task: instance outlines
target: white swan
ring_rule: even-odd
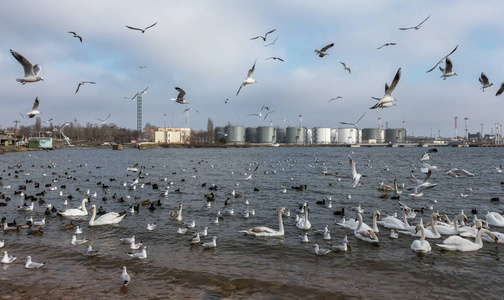
[[[400,220],[394,216],[389,216],[385,217],[383,220],[376,222],[386,228],[387,228],[399,230],[408,230],[412,227],[408,224],[407,216],[405,210],[401,210],[403,211],[403,221]]]
[[[305,205],[304,208],[304,218],[301,218],[297,221],[296,226],[300,229],[305,230],[309,230],[311,227],[311,223],[308,218],[308,213],[309,207]]]
[[[457,215],[452,223],[453,224],[448,224],[440,222],[436,222],[435,226],[438,232],[443,235],[454,235],[459,233],[459,231],[458,224],[460,219],[467,220],[467,216],[465,214],[461,213],[462,214]]]
[[[424,225],[420,224],[416,226],[416,232],[421,231],[421,238],[418,240],[414,240],[411,245],[411,249],[416,252],[421,253],[426,253],[431,251],[431,247],[429,242],[425,240],[425,235],[426,237]]]
[[[94,226],[110,224],[116,224],[120,222],[124,217],[127,214],[122,214],[114,212],[110,212],[100,216],[99,218],[95,220],[96,216],[96,205],[93,204],[91,210],[93,214],[89,222],[89,226]]]
[[[493,226],[500,227],[504,227],[504,217],[498,213],[496,212],[488,212],[486,216],[486,219],[488,223],[488,225]]]
[[[264,236],[284,236],[284,228],[282,218],[282,214],[285,210],[285,208],[280,208],[278,211],[279,230],[277,232],[273,229],[266,227],[255,227],[247,230],[241,231],[239,231],[245,234],[245,235]]]
[[[348,229],[354,230],[358,227],[359,223],[358,224],[357,216],[355,219],[351,219],[345,220],[344,216],[341,222],[337,222],[336,224]],[[364,223],[362,225],[364,229],[368,229],[373,231],[375,232],[379,232],[378,226],[377,225],[378,221],[376,220],[380,218],[380,211],[376,210],[373,214],[373,220],[372,222],[373,226],[372,228],[368,225]]]
[[[173,210],[169,212],[170,219],[180,221],[182,221],[182,203],[179,203],[179,210]]]
[[[477,234],[474,243],[462,237],[458,236],[451,236],[443,241],[443,244],[438,244],[436,245],[445,250],[458,251],[466,252],[469,251],[477,251],[483,247],[482,234],[485,233],[492,237],[498,245],[498,237],[488,230],[481,228]]]
[[[354,230],[354,234],[357,238],[367,242],[373,243],[377,243],[380,241],[379,240],[375,233],[372,229],[367,229],[363,228],[363,223],[361,214],[358,211],[356,215],[358,221],[358,225],[356,229]]]
[[[88,198],[86,198],[82,200],[82,206],[81,204],[82,209],[76,208],[78,209],[72,208],[74,209],[68,209],[62,212],[63,211],[59,211],[57,214],[61,216],[67,217],[78,216],[84,216],[88,215],[88,212],[85,205],[86,203],[90,203]]]
[[[430,227],[429,229],[425,228],[426,238],[435,238],[433,239],[441,238],[441,236],[437,230],[435,226],[434,218],[435,219],[436,217],[439,221],[439,215],[436,213],[432,213],[430,217]],[[405,231],[407,230],[399,230],[398,232],[409,235],[414,236],[420,237],[422,233],[416,232],[416,228],[414,231],[410,229],[411,230]],[[423,219],[420,219],[420,223],[423,227]]]

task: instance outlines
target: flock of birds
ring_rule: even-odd
[[[389,237],[394,239],[404,235],[415,236],[419,238],[412,242],[410,248],[417,253],[427,253],[432,250],[429,239],[440,239],[444,235],[449,236],[441,242],[436,244],[440,249],[456,251],[477,251],[483,247],[483,241],[493,241],[497,243],[504,233],[489,230],[489,226],[496,227],[504,227],[504,217],[496,212],[488,212],[484,220],[478,219],[476,208],[472,211],[474,218],[471,223],[464,211],[451,220],[445,215],[442,222],[440,213],[431,211],[429,223],[424,224],[422,218],[413,225],[409,225],[414,219],[424,213],[424,209],[414,209],[408,206],[401,197],[419,198],[439,184],[429,182],[432,173],[441,172],[439,167],[427,163],[438,150],[434,148],[423,153],[419,159],[422,166],[419,171],[426,175],[422,180],[410,175],[414,186],[407,188],[395,181],[392,187],[381,182],[377,189],[385,193],[383,198],[397,199],[402,216],[402,220],[396,215],[391,214],[382,219],[380,209],[373,212],[372,226],[367,225],[363,219],[364,210],[360,205],[351,208],[356,214],[345,215],[345,209],[332,211],[332,198],[328,197],[315,203],[331,210],[335,217],[335,224],[352,232],[356,239],[373,244],[381,243],[376,233],[382,232],[378,225],[391,232]],[[76,189],[83,197],[79,207],[59,210],[44,200],[46,192],[60,190],[59,194],[65,206],[74,196],[64,191],[66,184],[57,185],[60,180],[76,180],[68,170],[63,175],[55,171],[60,167],[55,164],[47,167],[53,170],[51,183],[45,184],[46,188],[32,196],[26,195],[27,185],[34,185],[33,191],[37,191],[40,186],[38,182],[28,179],[12,193],[5,192],[13,187],[5,181],[24,175],[29,179],[29,170],[20,165],[10,166],[2,171],[1,185],[4,192],[0,193],[0,206],[7,206],[12,197],[20,197],[24,204],[16,207],[16,216],[34,212],[34,202],[45,208],[46,219],[34,220],[32,216],[24,223],[9,222],[7,218],[2,219],[3,232],[7,235],[19,235],[22,229],[28,229],[28,235],[43,236],[46,222],[55,222],[49,216],[70,218],[70,222],[60,229],[74,231],[68,243],[75,246],[89,244],[85,255],[92,257],[100,255],[99,250],[91,248],[91,241],[85,238],[79,238],[86,230],[74,222],[88,217],[89,213],[86,206],[91,203],[91,215],[87,222],[89,226],[101,226],[118,224],[129,214],[138,213],[139,206],[150,205],[148,210],[155,211],[156,207],[163,206],[161,200],[155,201],[136,199],[132,205],[129,196],[119,197],[116,192],[111,198],[121,203],[128,201],[129,209],[122,212],[109,212],[93,203],[98,201],[97,193],[91,193],[89,189],[85,190]],[[314,229],[310,217],[310,204],[305,200],[297,209],[295,225],[300,231],[299,238],[301,243],[310,243],[311,234],[322,236],[328,247],[313,243],[314,255],[325,255],[337,251],[348,252],[351,246],[346,233],[343,237],[341,243],[330,244],[332,239],[328,224],[324,229]],[[171,221],[179,224],[177,234],[186,234],[192,231],[194,235],[187,244],[198,245],[204,249],[216,249],[218,237],[214,236],[208,241],[202,240],[210,236],[211,228],[207,225],[201,230],[197,229],[195,220],[184,222],[191,215],[183,212],[184,203],[180,202],[177,209],[169,211],[168,216]],[[171,183],[165,178],[158,182],[144,182],[148,176],[148,168],[135,164],[124,171],[134,179],[122,182],[121,187],[129,191],[138,191],[148,186],[160,191],[160,197],[167,199],[169,193],[180,193],[179,189],[170,188]],[[285,231],[283,219],[292,217],[289,207],[279,207],[277,211],[278,229],[266,226],[258,226],[236,231],[254,237],[285,237]],[[232,190],[224,204],[224,210],[211,219],[210,223],[216,225],[227,217],[239,216],[247,219],[256,214],[255,210],[249,208],[249,199],[245,200],[246,209],[243,213],[235,212],[231,204],[243,195]],[[350,181],[349,188],[360,188],[368,176],[359,173],[356,162],[348,154],[349,170],[343,173],[329,173],[325,171],[323,176],[335,176],[339,180],[346,179]],[[134,236],[119,238],[117,242],[129,245],[130,251],[125,253],[133,259],[147,260],[147,246]],[[217,186],[211,184],[209,194],[204,194],[204,208],[211,208],[216,199]],[[246,172],[238,174],[245,181],[252,180],[262,164],[249,164]],[[474,174],[464,169],[452,168],[444,173],[457,177],[474,177]],[[25,266],[29,269],[41,268],[47,264],[32,261],[31,256],[27,256]],[[104,192],[103,201],[110,197],[112,187],[102,182],[96,183]],[[131,279],[124,265],[120,277],[123,286],[127,286]],[[16,258],[5,250],[1,263],[10,264],[15,262]],[[149,232],[158,230],[155,222],[146,224],[145,229]],[[307,189],[306,185],[292,186],[293,190],[301,191]],[[8,243],[1,239],[0,248],[8,248]],[[163,184],[167,185],[165,191],[158,187]],[[282,187],[281,193],[286,193],[288,187]],[[291,160],[286,160],[286,164],[296,164]],[[502,172],[502,168],[498,167],[495,172]],[[206,188],[206,182],[200,186]],[[77,167],[88,168],[81,165]]]

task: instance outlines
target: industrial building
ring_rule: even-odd
[[[191,130],[190,128],[164,128],[160,127],[154,134],[154,139],[155,143],[181,144],[187,144],[190,142]]]

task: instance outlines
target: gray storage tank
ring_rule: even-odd
[[[406,140],[406,130],[403,128],[389,128],[385,129],[385,142],[388,143],[404,143]]]
[[[227,138],[227,143],[242,144],[246,143],[245,142],[245,128],[242,126],[230,126]]]
[[[286,130],[285,128],[281,128],[277,127],[276,129],[275,127],[275,137],[277,142],[281,143],[285,143],[286,141]]]
[[[286,143],[289,144],[303,144],[305,143],[306,129],[301,127],[287,127],[286,130]]]
[[[258,132],[256,127],[247,127],[245,133],[246,138],[246,142],[251,143],[257,143],[258,141]]]
[[[274,137],[274,128],[271,126],[260,126],[257,128],[258,134],[258,142],[261,143],[268,143],[268,144],[272,142]]]
[[[363,128],[362,131],[362,141],[365,142],[369,142],[370,140],[374,140],[377,142],[382,142],[382,130],[378,128]]]

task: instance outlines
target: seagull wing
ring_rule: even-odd
[[[452,71],[452,69],[453,65],[451,61],[447,56],[446,60],[445,69],[446,73],[451,73]]]
[[[34,103],[34,104],[32,108],[32,111],[37,110],[39,105],[39,101],[37,96]]]
[[[413,28],[417,29],[425,22],[429,19],[431,15],[430,15],[415,27]]]
[[[496,91],[496,96],[498,96],[504,92],[504,83],[501,83],[501,85],[497,92]]]
[[[10,50],[11,53],[14,57],[23,67],[25,75],[25,77],[33,77],[35,76],[33,68],[33,65],[23,56],[16,52],[12,50]]]
[[[248,71],[247,78],[250,78],[252,75],[255,69],[255,67],[256,61],[255,61],[252,68]]]
[[[275,31],[277,30],[275,29],[269,31],[265,34],[264,38],[266,39],[267,35],[274,32]]]
[[[334,46],[334,43],[330,43],[332,44],[327,45],[320,50],[322,52],[324,52],[330,48]]]
[[[400,30],[406,30],[413,29],[416,27],[409,27],[405,28],[397,28]]]
[[[77,87],[76,91],[75,92],[76,94],[79,90],[81,88],[79,87],[85,83],[81,82],[80,82]]]
[[[399,68],[389,88],[386,90],[385,95],[386,95],[390,96],[393,91],[397,85],[400,79],[401,75],[401,68]]]
[[[109,119],[108,118],[112,115],[110,113],[105,119],[105,121]]]
[[[144,31],[144,30],[139,28],[133,27],[126,25],[126,27],[133,30]]]
[[[146,93],[148,89],[148,87],[145,88],[147,89],[145,89],[141,92],[139,93],[141,94]]]
[[[354,125],[355,125],[364,117],[365,113],[365,111],[362,116],[356,121]]]
[[[255,36],[257,37],[250,38],[250,40],[254,40],[260,37],[262,38],[262,36]]]
[[[443,62],[445,58],[446,58],[452,54],[457,50],[458,46],[458,44],[449,54],[444,57],[431,69],[427,71],[426,72],[426,73],[430,72],[436,68],[439,64]]]
[[[157,23],[156,21],[155,23],[145,28],[144,31],[156,25]]]
[[[243,83],[239,88],[239,89],[236,94],[237,97],[240,91],[243,86]]]
[[[263,120],[265,120],[268,115],[276,111],[270,111],[272,112],[268,112],[265,116]]]
[[[177,95],[177,100],[180,100],[178,101],[182,100],[186,93],[184,90],[178,87],[175,87],[175,88],[179,93],[178,97]]]
[[[488,77],[487,79],[483,72],[482,71],[480,78],[479,76],[479,80],[480,84],[485,85],[485,82],[484,80],[485,78],[488,83]]]

